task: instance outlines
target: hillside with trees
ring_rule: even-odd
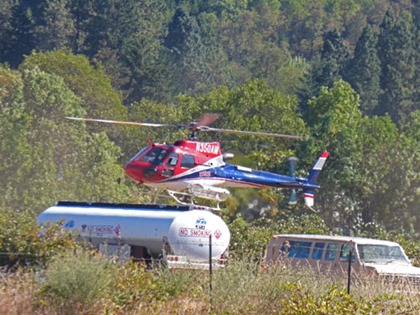
[[[129,121],[176,124],[199,119],[204,112],[222,114],[212,127],[301,135],[301,141],[239,135],[203,135],[202,141],[220,141],[223,151],[236,153],[233,163],[267,171],[288,174],[287,157],[299,157],[298,176],[305,176],[323,149],[331,153],[318,182],[322,188],[316,193],[315,214],[305,207],[301,195],[296,206],[289,205],[290,190],[233,190],[221,213],[232,231],[232,258],[258,261],[271,234],[284,232],[356,235],[399,240],[415,263],[420,264],[420,3],[416,0],[231,0],[192,1],[124,0],[1,0],[0,7],[0,260],[11,268],[31,262],[43,264],[51,261],[51,272],[61,264],[54,258],[61,249],[77,250],[69,236],[50,234],[47,243],[40,242],[35,220],[39,213],[59,200],[139,203],[153,201],[154,191],[136,185],[124,176],[122,166],[149,140],[169,143],[187,136],[184,131],[82,123],[65,120],[65,116],[88,117]],[[133,267],[117,269],[97,260],[85,270],[95,276],[98,267],[107,286],[115,276],[119,279],[104,307],[116,313],[128,311],[125,307],[137,299],[145,301],[146,312],[172,309],[165,301],[184,292],[189,280],[181,275],[155,277]],[[324,298],[342,302],[341,306],[375,313],[388,307],[384,297],[343,297],[339,290],[322,288],[324,294],[282,282],[280,287],[298,302],[305,292],[307,308],[320,309]],[[218,312],[241,303],[228,304],[229,294],[220,290]],[[10,280],[10,286],[30,283],[30,288],[40,288],[40,284],[22,276],[21,280]],[[266,310],[267,304],[251,304],[250,310]],[[140,282],[129,283],[129,276],[149,281],[145,286]],[[277,296],[273,299],[283,308],[288,303]],[[45,305],[45,300],[30,301],[33,305]],[[47,286],[43,293],[53,302]],[[197,310],[206,310],[207,306],[197,303]],[[195,294],[202,297],[200,283]],[[181,297],[175,304],[194,297]],[[399,310],[399,300],[391,305]],[[91,311],[100,304],[89,305]],[[98,292],[97,301],[104,297]]]
[[[1,134],[2,208],[38,213],[58,199],[139,202],[147,200],[150,192],[146,190],[139,192],[123,175],[121,167],[149,138],[158,141],[172,141],[185,136],[182,132],[96,125],[83,126],[63,121],[64,116],[81,116],[123,120],[175,123],[196,120],[203,112],[216,112],[223,115],[214,127],[295,134],[306,136],[302,142],[238,136],[214,136],[210,139],[221,141],[224,149],[237,153],[237,163],[274,172],[288,172],[284,160],[291,155],[299,157],[301,175],[309,169],[319,152],[326,149],[332,153],[321,179],[322,188],[317,199],[319,214],[331,228],[347,232],[366,229],[373,225],[414,233],[420,232],[419,205],[419,50],[418,2],[356,0],[350,1],[212,1],[200,4],[188,1],[99,1],[49,0],[27,1],[4,0],[1,5],[0,42]],[[301,206],[290,208],[287,204],[289,191],[235,191],[226,206],[231,219],[241,212],[246,218],[271,217],[306,213]]]

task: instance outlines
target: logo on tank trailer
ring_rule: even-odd
[[[196,220],[196,226],[195,224],[196,229],[205,229],[207,224],[207,220],[206,222],[205,218],[200,218]]]

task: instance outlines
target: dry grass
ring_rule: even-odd
[[[115,295],[117,291],[111,291],[101,295],[92,302],[92,307],[84,314],[126,314],[130,315],[147,314],[293,314],[420,314],[420,300],[419,287],[408,286],[395,287],[384,281],[372,278],[352,283],[351,296],[346,293],[346,280],[323,276],[309,270],[297,271],[289,266],[285,265],[274,268],[261,268],[256,263],[243,262],[233,262],[225,269],[214,272],[212,280],[213,289],[210,296],[209,285],[209,276],[207,272],[175,271],[149,271],[132,269],[127,273],[119,273],[131,278],[126,284],[132,287],[118,293],[131,294],[140,290],[144,293],[124,300],[124,303],[116,304]],[[36,281],[33,273],[21,271],[8,275],[4,281],[0,281],[0,314],[36,314],[45,315],[60,314],[59,310],[42,295],[42,283]],[[175,283],[180,283],[181,287],[174,287]],[[116,277],[116,281],[122,280]]]
[[[34,314],[37,307],[34,303],[36,299],[37,289],[34,283],[32,274],[19,271],[12,274],[8,274],[2,273],[3,276],[0,285],[0,314],[18,315],[25,314]]]

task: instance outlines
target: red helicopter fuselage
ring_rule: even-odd
[[[156,188],[166,190],[175,198],[174,193],[178,194],[215,200],[220,201],[225,201],[230,192],[225,188],[262,188],[266,187],[300,189],[304,190],[305,202],[308,206],[313,206],[313,190],[320,187],[315,182],[328,156],[328,152],[323,152],[307,178],[303,178],[256,170],[246,167],[224,163],[225,159],[232,158],[232,154],[222,154],[219,142],[199,142],[191,140],[179,140],[172,145],[152,143],[138,152],[125,166],[125,173],[137,183]]]
[[[188,140],[178,140],[172,145],[153,143],[139,151],[124,167],[126,175],[138,183],[150,186],[155,186],[154,184],[165,182],[169,179],[177,178],[180,175],[201,165],[212,166],[218,166],[223,164],[223,157],[221,153],[219,142],[200,142]]]

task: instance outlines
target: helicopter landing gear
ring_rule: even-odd
[[[220,206],[220,202],[221,200],[209,198],[205,198],[216,201],[216,207],[207,206],[203,206],[196,203],[194,199],[194,197],[202,197],[200,196],[194,196],[193,194],[186,192],[182,192],[172,191],[168,190],[169,195],[177,202],[182,205],[184,205],[188,206],[192,209],[197,209],[199,208],[205,210],[212,210],[219,211],[221,210]]]

